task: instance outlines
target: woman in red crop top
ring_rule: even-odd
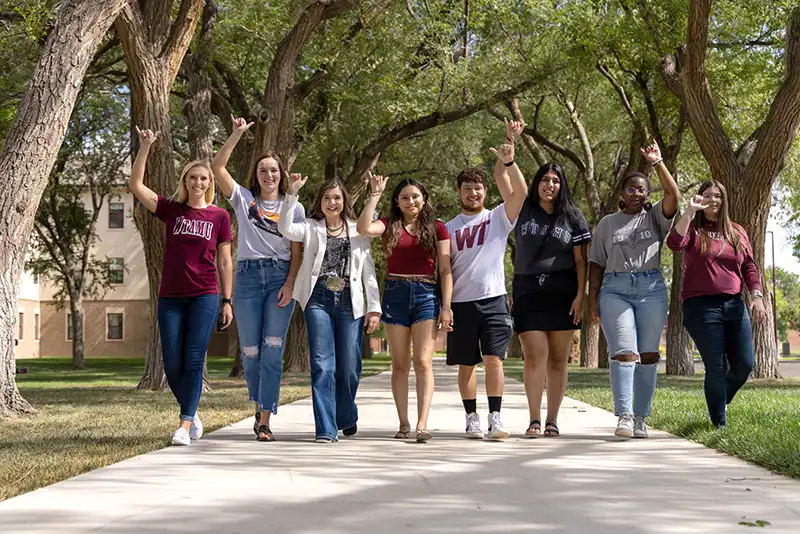
[[[416,440],[425,441],[431,438],[427,423],[434,387],[432,360],[434,343],[441,328],[452,329],[452,313],[450,307],[453,283],[450,262],[450,238],[445,225],[436,218],[425,187],[414,179],[405,179],[396,186],[392,195],[390,217],[373,220],[374,212],[379,199],[386,186],[387,178],[370,174],[371,192],[358,221],[357,229],[359,234],[368,237],[381,237],[387,259],[387,274],[382,301],[383,310],[382,320],[385,325],[392,358],[392,391],[401,425],[394,437],[398,439],[410,438],[410,425],[408,417],[408,386],[411,357],[410,347],[413,343],[413,358],[416,381],[418,419],[416,429]],[[437,262],[439,278],[437,282]]]

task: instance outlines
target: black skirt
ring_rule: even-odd
[[[575,324],[570,311],[578,289],[577,273],[574,269],[570,269],[539,275],[515,275],[513,281],[513,300],[512,315],[515,332],[520,333],[530,331],[560,331],[581,329],[581,323]]]

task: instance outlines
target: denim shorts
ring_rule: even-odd
[[[382,323],[409,327],[413,324],[425,320],[438,319],[440,311],[440,303],[437,284],[427,282],[406,280],[395,278],[388,278],[385,283],[382,301]]]

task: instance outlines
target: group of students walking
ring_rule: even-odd
[[[390,214],[378,219],[374,213],[388,178],[370,174],[370,190],[358,217],[346,186],[337,179],[323,182],[307,214],[297,197],[308,178],[287,173],[276,153],[258,156],[247,189],[236,183],[225,168],[236,144],[252,124],[235,118],[232,133],[212,162],[194,161],[185,166],[174,198],[161,198],[143,184],[147,155],[158,134],[139,130],[140,148],[131,172],[130,188],[142,205],[166,223],[164,254],[158,311],[165,372],[180,409],[180,423],[171,443],[184,446],[203,435],[198,410],[205,352],[218,317],[226,328],[235,314],[249,399],[257,404],[253,431],[259,441],[274,441],[270,420],[277,413],[286,335],[296,300],[304,311],[308,335],[316,442],[334,442],[357,433],[362,336],[384,324],[392,360],[392,391],[398,415],[397,439],[429,440],[428,418],[434,389],[433,348],[440,329],[447,330],[447,365],[458,366],[458,385],[465,411],[467,438],[503,440],[510,436],[501,419],[504,378],[503,363],[513,331],[518,332],[524,355],[524,382],[531,419],[524,436],[559,436],[558,417],[567,384],[567,366],[574,330],[580,329],[588,280],[589,318],[599,320],[608,344],[617,436],[646,438],[668,305],[666,286],[659,269],[663,245],[684,253],[683,321],[699,350],[706,368],[705,393],[713,425],[725,427],[727,407],[754,367],[750,316],[742,293],[747,286],[753,320],[765,319],[760,277],[745,230],[729,220],[727,191],[718,181],[705,182],[677,222],[679,190],[655,143],[642,149],[643,158],[656,170],[664,198],[651,204],[651,185],[646,175],[632,172],[620,186],[619,211],[603,218],[592,232],[573,200],[562,168],[553,162],[539,168],[529,186],[515,160],[515,143],[524,126],[515,120],[506,124],[506,138],[497,149],[493,177],[504,202],[490,210],[485,207],[488,180],[481,168],[465,168],[455,180],[462,213],[445,224],[438,220],[426,187],[415,179],[404,179],[393,188]],[[229,212],[213,205],[216,181],[238,219],[238,244],[235,283],[231,255],[232,232]],[[489,416],[484,434],[477,408],[476,365],[484,364]],[[380,236],[388,265],[382,298],[379,292],[370,240]],[[509,233],[515,234],[514,274],[511,303],[507,298],[503,266]],[[417,419],[412,433],[407,399],[412,362],[416,379]],[[542,425],[541,405],[546,383],[547,413]]]

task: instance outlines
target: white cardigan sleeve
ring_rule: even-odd
[[[365,255],[362,272],[362,279],[364,286],[367,306],[366,313],[376,312],[380,314],[382,311],[380,301],[380,296],[376,274],[372,254],[370,242],[365,239],[366,243],[365,250]]]
[[[307,220],[300,222],[293,222],[293,214],[299,197],[292,195],[286,195],[282,206],[278,223],[278,229],[282,236],[291,241],[299,242],[303,242],[307,229]]]

